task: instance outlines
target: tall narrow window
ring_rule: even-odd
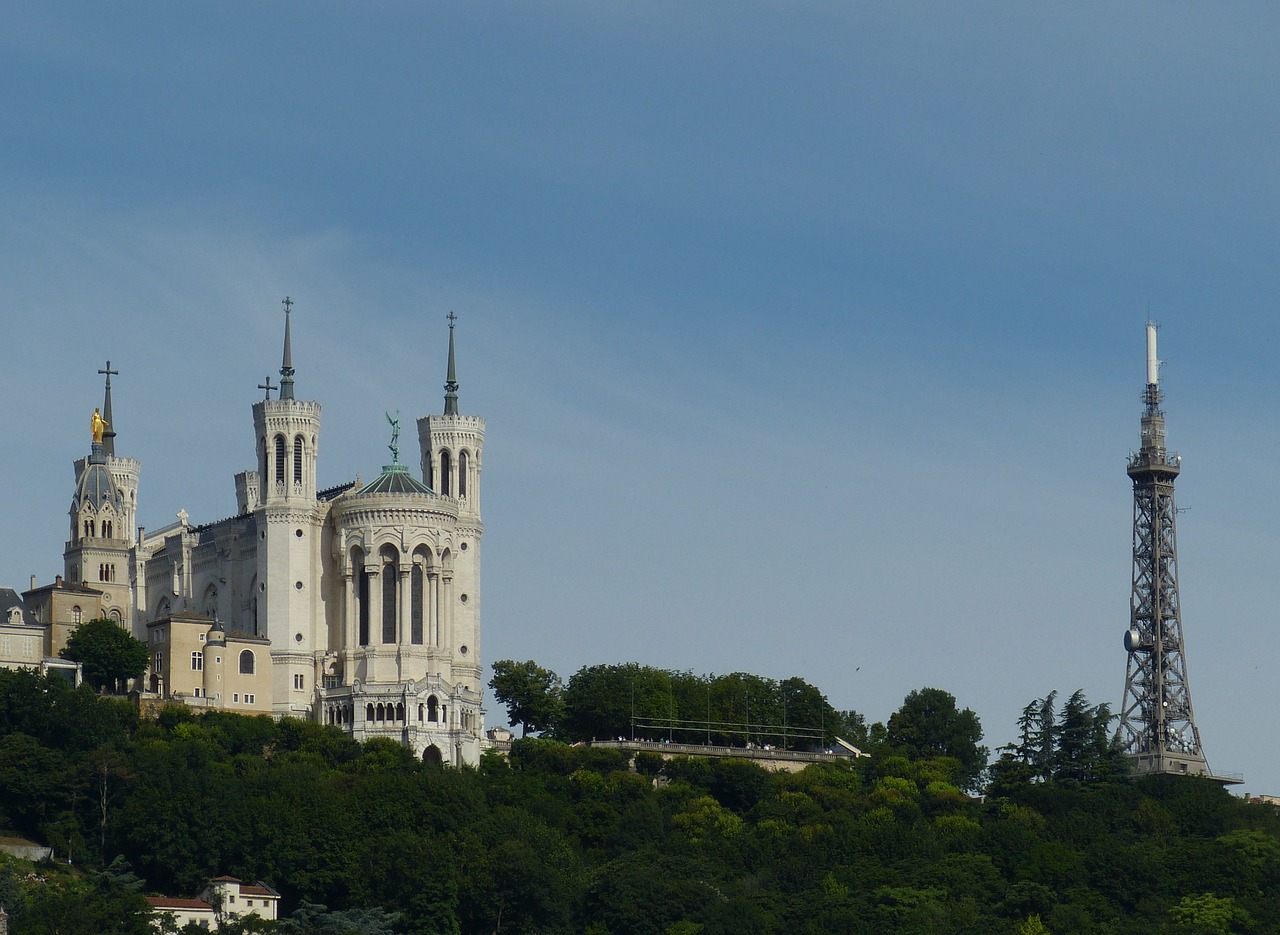
[[[73,624],[80,624],[82,621],[82,609],[79,605],[72,608],[72,620]]]
[[[293,479],[295,484],[301,485],[303,481],[303,460],[304,442],[302,436],[295,436],[294,447]]]
[[[239,670],[241,674],[247,674],[251,675],[255,673],[255,658],[253,652],[249,650],[245,650],[241,652],[239,659]]]
[[[467,497],[467,479],[469,460],[468,452],[464,450],[460,452],[458,462],[458,497]]]
[[[370,582],[368,571],[361,567],[358,577],[358,626],[359,630],[358,639],[359,645],[363,646],[370,645],[370,622],[369,615]]]
[[[396,630],[397,608],[396,603],[397,581],[397,570],[394,564],[387,563],[383,565],[382,572],[382,643],[396,643]]]
[[[191,654],[191,669],[194,671],[203,671],[203,653],[199,651],[193,651]]]
[[[112,521],[108,520],[103,522],[103,538],[113,538],[113,525]]]
[[[286,444],[283,435],[277,435],[275,439],[275,469],[274,473],[276,482],[283,483],[285,479]]]
[[[442,450],[440,456],[440,493],[447,496],[452,495],[451,477],[452,471],[452,461],[451,456],[448,450]]]
[[[411,574],[411,643],[421,645],[424,641],[423,615],[424,593],[424,574],[422,566],[414,563]]]
[[[439,718],[439,704],[436,697],[433,695],[429,697],[427,704],[427,720],[431,722],[438,722]]]

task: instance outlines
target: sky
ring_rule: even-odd
[[[6,9],[0,57],[0,587],[60,574],[74,475],[110,359],[118,453],[142,460],[138,523],[158,529],[184,508],[197,524],[235,513],[233,475],[255,461],[250,407],[280,363],[283,297],[292,297],[296,395],[323,404],[319,483],[373,477],[388,459],[386,411],[410,420],[442,409],[448,312],[455,311],[461,411],[486,417],[482,659],[534,659],[567,679],[583,665],[634,662],[704,674],[742,671],[817,684],[835,706],[884,721],[914,688],[941,687],[979,714],[991,749],[1011,741],[1023,705],[1054,690],[1120,706],[1131,581],[1132,491],[1124,460],[1138,444],[1146,319],[1158,321],[1169,444],[1182,455],[1178,527],[1185,653],[1197,724],[1212,768],[1246,775],[1239,791],[1280,794],[1274,667],[1280,576],[1277,392],[1280,107],[1279,7],[1253,3],[947,3],[286,2],[266,3],[15,3]],[[490,698],[488,724],[506,721]]]

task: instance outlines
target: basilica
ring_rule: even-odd
[[[108,361],[104,405],[93,415],[90,453],[76,463],[63,575],[0,608],[0,664],[22,664],[15,647],[51,662],[79,622],[101,616],[115,621],[149,646],[150,668],[139,687],[141,697],[200,707],[308,718],[339,727],[358,740],[384,736],[404,743],[426,760],[460,765],[478,763],[483,729],[480,648],[480,484],[485,421],[459,412],[454,349],[454,316],[449,315],[449,346],[443,412],[417,419],[420,474],[399,460],[399,420],[392,420],[391,460],[374,480],[317,489],[321,403],[296,396],[291,347],[291,302],[286,298],[282,364],[278,387],[265,380],[264,397],[252,404],[254,467],[235,475],[236,514],[214,522],[196,525],[184,511],[164,529],[144,530],[135,524],[141,464],[116,452]]]

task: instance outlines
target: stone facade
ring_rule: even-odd
[[[356,738],[397,738],[425,758],[451,764],[477,764],[482,744],[482,668],[480,660],[480,496],[485,420],[457,412],[452,321],[444,413],[417,420],[421,480],[400,463],[394,437],[392,462],[371,483],[348,482],[320,490],[317,480],[322,409],[319,402],[295,398],[288,315],[279,395],[251,405],[255,465],[235,476],[236,515],[198,526],[181,510],[176,523],[151,531],[132,528],[139,494],[140,462],[115,455],[115,429],[76,464],[77,484],[71,507],[71,535],[64,553],[66,581],[27,592],[28,603],[47,609],[49,637],[45,652],[54,653],[76,620],[108,615],[150,646],[152,663],[143,691],[192,705],[305,717],[341,727]],[[72,614],[72,594],[81,599],[78,619]],[[106,414],[112,411],[108,376]]]

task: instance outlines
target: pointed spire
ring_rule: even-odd
[[[449,321],[449,345],[446,389],[444,415],[458,415],[457,396],[458,384],[456,379],[454,343],[454,324],[457,317],[455,313],[451,311],[447,317]]]
[[[281,379],[279,389],[279,399],[294,399],[293,379],[294,371],[291,356],[291,329],[290,325],[292,301],[290,297],[286,296],[282,303],[285,309],[286,316],[282,365],[280,371]]]
[[[120,373],[111,369],[111,361],[107,360],[105,369],[99,369],[97,373],[106,375],[104,405],[102,411],[103,420],[106,424],[106,429],[103,434],[102,445],[104,454],[108,457],[114,457],[114,439],[116,435],[114,428],[114,419],[112,409],[111,386],[111,376]]]

